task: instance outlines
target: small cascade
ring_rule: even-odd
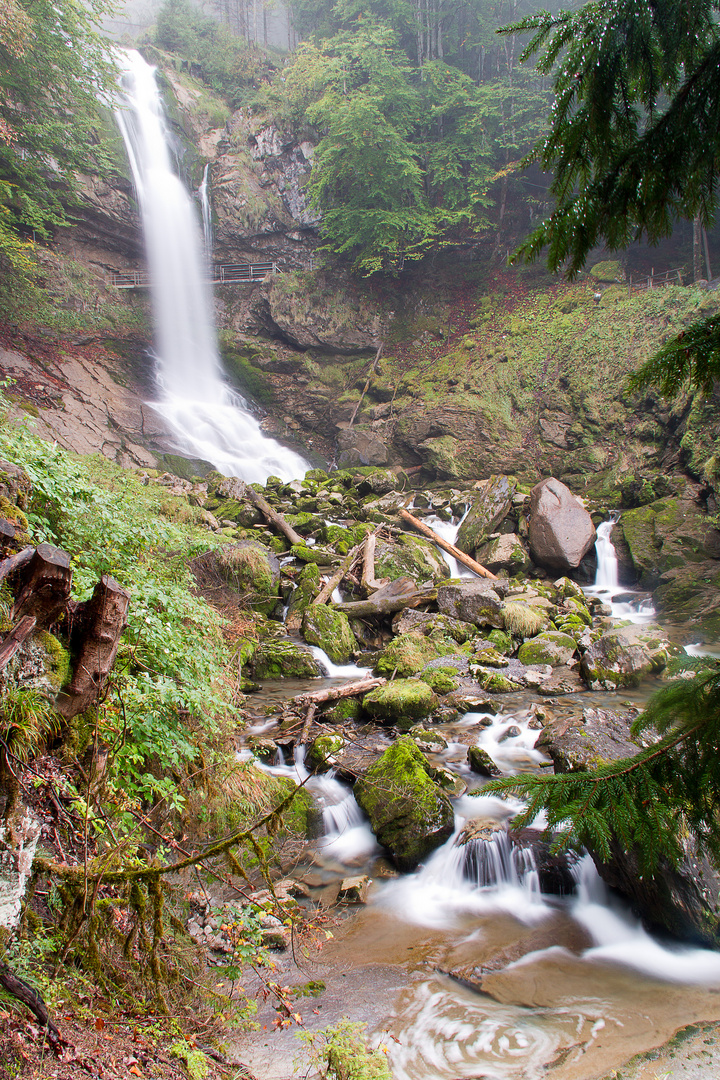
[[[463,873],[464,879],[479,888],[494,888],[504,885],[527,888],[531,893],[539,894],[539,878],[534,855],[531,847],[521,847],[512,843],[507,832],[502,830],[492,834],[490,838],[476,838],[468,840],[460,849],[464,852]]]
[[[629,621],[638,624],[651,622],[655,615],[655,610],[649,597],[627,589],[621,589],[618,577],[618,564],[616,551],[611,539],[612,531],[620,516],[619,512],[614,511],[609,519],[598,526],[595,546],[597,561],[596,578],[594,584],[584,590],[586,593],[600,597],[610,605],[612,617]]]
[[[345,678],[350,679],[357,678],[359,679],[370,673],[371,669],[367,667],[360,667],[354,664],[337,665],[333,663],[324,651],[318,646],[308,646],[308,649],[317,660],[321,668],[328,678]]]
[[[157,378],[163,398],[152,405],[172,428],[182,452],[211,462],[220,472],[263,484],[271,473],[287,481],[304,475],[309,465],[299,455],[266,437],[240,397],[229,388],[223,378],[213,319],[211,291],[207,284],[200,232],[192,199],[173,169],[169,135],[154,69],[135,51],[122,51],[117,55],[123,72],[121,101],[115,115],[126,146],[142,216],[156,332]]]
[[[470,509],[468,505],[461,517],[456,522],[443,520],[433,515],[425,519],[427,524],[443,539],[455,546],[460,527],[468,513]],[[476,576],[471,570],[459,564],[455,557],[438,547],[439,552],[449,569],[451,578],[458,578],[465,577],[472,578]]]
[[[212,227],[212,219],[209,192],[209,162],[204,167],[203,177],[198,192],[200,199],[201,205],[205,252],[205,256],[208,267],[212,265],[213,246]]]

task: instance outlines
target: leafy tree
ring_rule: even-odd
[[[533,259],[547,246],[549,266],[574,275],[581,269],[590,251],[601,242],[617,250],[644,236],[651,244],[669,235],[678,220],[699,218],[706,227],[714,220],[716,209],[716,178],[720,139],[720,32],[717,0],[593,0],[574,13],[532,15],[505,29],[509,32],[536,31],[522,57],[536,57],[539,72],[554,75],[555,98],[548,135],[540,140],[531,156],[553,175],[551,189],[556,201],[554,213],[521,245],[518,256]],[[655,381],[670,396],[687,380],[704,390],[720,375],[720,322],[710,318],[678,336],[645,364],[632,381],[636,388]]]
[[[102,125],[99,95],[113,84],[114,69],[107,53],[107,43],[98,32],[98,22],[108,9],[105,0],[90,0],[82,5],[70,0],[0,0],[0,269],[13,279],[15,289],[32,281],[32,233],[46,239],[56,226],[68,223],[66,209],[76,193],[76,172],[91,167],[103,169],[108,163],[100,135]]]

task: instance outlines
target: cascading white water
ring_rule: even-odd
[[[212,222],[209,192],[209,164],[205,164],[202,181],[199,188],[198,193],[200,197],[201,205],[206,262],[210,268],[212,261]]]
[[[598,526],[595,546],[597,561],[596,578],[593,586],[584,590],[589,593],[600,596],[611,605],[612,617],[638,623],[646,623],[652,620],[655,615],[655,610],[648,596],[633,597],[630,590],[623,590],[621,600],[615,600],[615,595],[620,589],[618,574],[618,563],[616,551],[611,539],[613,529],[619,518],[619,512],[613,512],[610,518]]]
[[[427,524],[443,539],[454,545],[461,525],[468,513],[470,508],[466,507],[465,511],[457,522],[443,520],[434,515],[426,519]],[[463,566],[451,555],[438,546],[439,553],[449,568],[451,578],[467,577],[472,578],[476,576],[470,569]]]
[[[115,115],[126,145],[142,215],[156,333],[158,381],[163,397],[153,406],[169,423],[183,452],[209,461],[224,474],[238,476],[249,482],[264,482],[270,474],[288,480],[302,476],[309,466],[299,455],[265,436],[239,396],[231,391],[223,379],[211,308],[211,292],[205,276],[200,233],[193,202],[173,168],[169,136],[153,68],[135,50],[118,54],[123,73],[122,98]]]

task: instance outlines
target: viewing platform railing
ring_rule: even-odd
[[[208,284],[228,284],[261,280],[266,277],[281,273],[279,266],[272,262],[255,264],[229,264],[213,265],[205,279]],[[135,270],[124,272],[117,272],[112,275],[112,286],[119,289],[147,288],[150,284],[150,276],[147,270]]]

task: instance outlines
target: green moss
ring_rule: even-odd
[[[317,547],[309,547],[299,544],[294,544],[291,548],[291,553],[298,559],[306,563],[314,563],[318,565],[325,566],[331,565],[335,554]]]
[[[487,639],[498,652],[504,655],[511,654],[514,650],[514,644],[511,635],[504,631],[497,629],[493,629],[487,634]]]
[[[563,665],[575,654],[576,644],[572,636],[556,631],[551,631],[524,642],[518,653],[518,658],[524,665]]]
[[[47,673],[51,685],[54,691],[58,692],[66,685],[70,672],[70,655],[68,649],[63,646],[57,637],[46,631],[42,631],[35,635],[35,639],[47,653],[49,663]]]
[[[487,671],[478,668],[476,669],[471,669],[478,684],[485,691],[491,693],[508,693],[518,690],[519,686],[497,672]]]
[[[354,794],[359,804],[368,816],[377,839],[388,848],[400,870],[410,870],[452,834],[454,817],[449,799],[430,778],[428,764],[423,755],[410,738],[404,737],[393,744],[354,786]]]
[[[342,612],[333,610],[324,604],[313,604],[306,609],[303,618],[302,629],[306,641],[323,649],[333,663],[340,664],[347,663],[356,647],[356,642],[346,615]]]
[[[398,679],[372,691],[363,698],[362,705],[364,710],[372,716],[386,722],[404,722],[411,727],[412,721],[425,717],[432,713],[437,706],[437,698],[428,684],[422,680]]]
[[[261,546],[246,541],[221,547],[217,553],[217,561],[220,572],[225,579],[251,607],[265,614],[270,614],[276,605],[278,597],[278,574],[274,572],[266,550]]]
[[[312,743],[308,753],[308,767],[314,771],[319,772],[328,770],[334,763],[334,756],[345,747],[345,738],[336,734],[318,736]]]
[[[455,691],[458,687],[458,681],[453,675],[439,669],[424,672],[420,675],[420,679],[428,684],[436,694],[444,695]]]
[[[391,675],[396,674],[402,678],[416,673],[423,669],[429,661],[441,655],[434,641],[420,633],[413,631],[399,635],[391,641],[378,659],[375,670],[378,675]]]

